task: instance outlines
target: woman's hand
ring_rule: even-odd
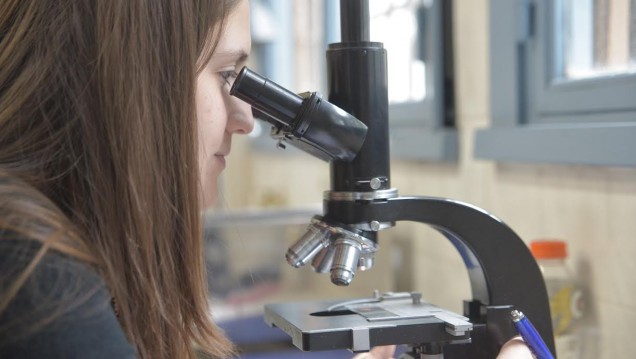
[[[395,344],[388,346],[380,346],[372,348],[369,352],[365,353],[361,353],[356,355],[351,359],[392,359],[396,348]]]
[[[533,359],[534,357],[522,338],[518,337],[515,337],[510,340],[504,344],[497,358],[498,359]]]
[[[523,340],[519,337],[515,337],[504,344],[500,352],[497,357],[497,359],[533,359],[533,356]],[[358,354],[351,359],[392,359],[396,348],[395,344],[390,346],[384,346],[374,347],[370,352]]]

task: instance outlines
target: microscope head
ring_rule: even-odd
[[[349,113],[323,99],[319,93],[303,93],[298,95],[244,67],[238,75],[231,89],[230,94],[252,105],[255,117],[272,124],[272,137],[279,140],[279,147],[284,147],[284,143],[288,143],[320,159],[342,163],[353,161],[362,147],[367,133],[367,126]],[[323,273],[331,272],[331,280],[335,285],[344,286],[350,285],[357,269],[364,270],[372,268],[377,247],[375,229],[366,229],[325,220],[322,216],[315,216],[311,221],[306,232],[286,253],[287,262],[296,268],[311,262],[316,272]]]

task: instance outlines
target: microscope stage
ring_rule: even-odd
[[[419,345],[429,343],[443,344],[448,343],[470,343],[470,332],[473,326],[467,318],[419,300],[419,296],[415,297],[410,293],[389,293],[377,298],[368,298],[340,301],[304,302],[270,304],[265,306],[265,321],[271,326],[278,327],[291,336],[294,345],[304,351],[312,351],[342,349],[348,349],[354,352],[367,351],[372,347],[381,345],[402,344]]]

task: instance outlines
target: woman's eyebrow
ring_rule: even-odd
[[[212,57],[226,57],[235,58],[237,62],[241,62],[247,60],[248,56],[249,56],[247,52],[241,49],[237,50],[225,50],[217,52],[212,55]]]

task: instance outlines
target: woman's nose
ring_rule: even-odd
[[[228,116],[227,131],[231,133],[244,134],[248,134],[254,129],[254,119],[252,113],[252,109],[250,105],[239,99],[234,97],[230,97],[228,102]]]

